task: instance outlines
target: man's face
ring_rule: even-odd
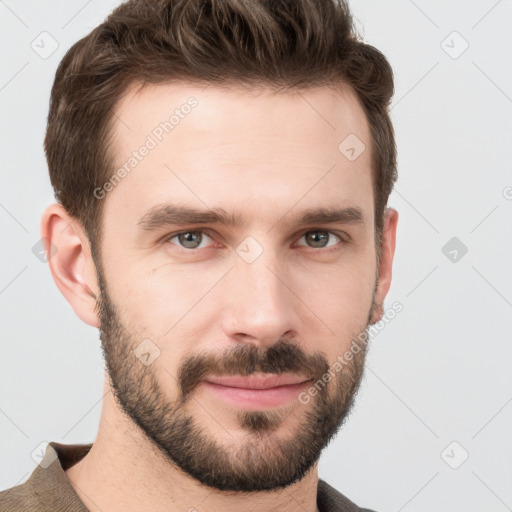
[[[376,261],[369,129],[362,109],[351,90],[338,93],[323,89],[273,95],[268,90],[248,91],[176,84],[147,87],[138,93],[131,92],[117,105],[115,131],[117,168],[128,162],[134,151],[145,145],[125,177],[117,181],[105,197],[99,277],[101,336],[112,387],[123,410],[171,463],[206,485],[222,490],[259,491],[287,486],[303,477],[316,461],[348,413],[361,378],[365,354],[364,346],[341,368],[335,364],[370,323],[376,287]],[[266,374],[294,377],[298,384],[271,390],[245,391],[207,383],[211,378]],[[182,208],[221,213],[237,223],[214,222],[213,218],[194,219],[177,213]],[[348,136],[357,137],[368,148],[356,158],[338,145]],[[305,215],[350,209],[338,218],[299,219]],[[161,128],[178,108],[172,127]],[[193,96],[193,108],[181,108]],[[331,380],[321,379],[331,369]],[[316,392],[308,392],[316,382]]]

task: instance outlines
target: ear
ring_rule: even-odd
[[[396,234],[398,219],[398,212],[391,208],[386,208],[384,215],[383,231],[382,238],[381,259],[378,271],[377,289],[375,293],[375,306],[372,312],[371,320],[371,324],[375,324],[382,319],[384,312],[383,306],[384,300],[390,288],[392,279],[392,265],[394,256],[396,241]]]
[[[100,323],[96,308],[96,303],[99,296],[99,290],[95,265],[91,255],[89,240],[78,220],[70,216],[61,204],[52,204],[45,209],[41,221],[41,232],[42,240],[45,246],[46,256],[54,281],[79,318],[86,323],[94,327],[99,327]]]

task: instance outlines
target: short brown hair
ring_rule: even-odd
[[[129,0],[116,8],[102,24],[72,46],[58,66],[52,90],[46,135],[44,143],[51,181],[56,199],[85,228],[94,255],[99,255],[102,203],[93,193],[98,184],[105,183],[115,170],[112,143],[113,109],[131,84],[157,84],[180,80],[218,84],[258,85],[287,90],[347,84],[357,93],[368,119],[371,138],[377,255],[379,260],[384,210],[397,177],[394,133],[388,110],[394,87],[392,69],[383,54],[372,46],[361,41],[354,29],[351,13],[345,0]]]

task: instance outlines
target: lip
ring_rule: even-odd
[[[215,384],[232,387],[257,390],[268,389],[281,386],[299,384],[309,380],[304,376],[289,374],[282,374],[278,375],[274,374],[264,374],[262,375],[214,377],[216,376],[209,377],[206,381]]]
[[[253,376],[212,377],[202,383],[204,388],[218,398],[234,406],[248,410],[258,410],[280,406],[298,397],[299,393],[312,382],[304,377],[286,374],[288,375],[277,375]]]

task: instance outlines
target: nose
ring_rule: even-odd
[[[267,250],[255,261],[248,263],[241,258],[235,258],[234,267],[225,283],[226,288],[223,294],[223,327],[224,333],[229,339],[251,343],[257,346],[270,346],[282,339],[297,337],[300,330],[300,322],[299,309],[301,302],[294,292],[289,273],[276,255]]]

